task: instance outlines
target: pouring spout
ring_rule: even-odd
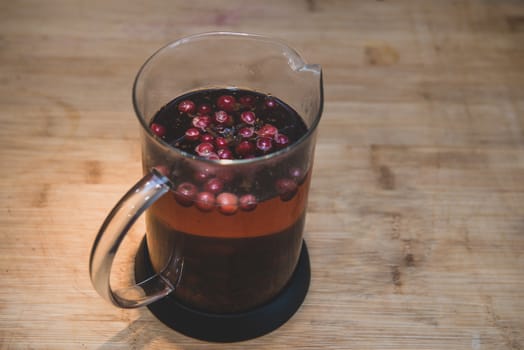
[[[304,65],[298,69],[298,71],[312,73],[320,76],[322,72],[321,66],[318,64],[306,64]]]

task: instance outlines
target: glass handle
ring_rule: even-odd
[[[95,290],[105,299],[117,306],[124,308],[133,308],[149,304],[168,295],[174,288],[170,281],[159,273],[135,285],[116,290],[112,289],[110,285],[111,268],[117,251],[124,238],[138,217],[160,197],[170,190],[171,186],[170,180],[154,169],[132,187],[115,206],[104,221],[93,244],[90,257],[90,277]]]

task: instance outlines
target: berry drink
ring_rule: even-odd
[[[175,161],[167,160],[158,144],[146,139],[144,155],[144,169],[154,168],[171,179],[173,190],[162,197],[147,211],[147,240],[151,261],[155,270],[167,276],[177,275],[175,270],[183,260],[182,273],[177,277],[174,295],[179,301],[195,309],[215,313],[230,313],[246,311],[270,301],[284,287],[294,271],[301,248],[311,164],[307,152],[288,153],[288,147],[299,141],[309,131],[301,117],[287,104],[275,97],[252,91],[235,89],[210,89],[192,92],[176,98],[158,111],[149,124],[151,133],[163,141],[163,147],[177,148],[185,156]],[[206,159],[199,162],[194,159]]]

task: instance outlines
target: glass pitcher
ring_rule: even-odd
[[[133,88],[133,104],[140,127],[143,171],[144,175],[115,206],[102,225],[93,245],[90,260],[90,276],[95,289],[104,298],[119,307],[130,308],[145,305],[170,295],[189,307],[205,312],[220,314],[243,312],[262,305],[278,295],[293,274],[301,250],[308,192],[311,178],[316,134],[323,106],[322,73],[319,65],[306,64],[295,51],[282,42],[259,35],[224,32],[213,32],[186,37],[161,48],[146,61],[138,73]],[[252,93],[256,96],[273,96],[284,102],[300,115],[308,131],[292,144],[270,154],[244,159],[212,159],[178,149],[151,130],[152,117],[175,98],[192,92],[224,88],[237,96]],[[110,285],[111,267],[119,246],[129,229],[142,213],[145,213],[147,251],[154,273],[149,279],[116,291]],[[224,186],[216,192],[213,206],[204,208],[188,190],[199,189],[212,179]],[[245,202],[246,195],[251,195],[251,201]]]

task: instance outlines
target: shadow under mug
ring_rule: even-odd
[[[117,306],[125,308],[139,307],[171,295],[185,305],[204,312],[226,314],[247,311],[268,302],[282,290],[295,270],[301,249],[317,127],[321,116],[323,101],[321,66],[305,63],[297,53],[282,42],[258,35],[224,32],[213,32],[186,37],[161,48],[146,61],[137,75],[133,90],[133,103],[141,129],[142,158],[144,177],[125,194],[112,210],[102,225],[93,245],[90,260],[91,281],[100,295]],[[151,132],[149,125],[154,114],[176,97],[192,91],[215,88],[246,89],[276,96],[284,101],[300,115],[308,128],[307,133],[289,147],[264,156],[242,160],[209,160],[174,148]],[[147,251],[155,274],[146,280],[123,289],[113,290],[110,284],[111,267],[120,243],[139,216],[145,211]],[[216,208],[206,211],[199,210],[197,206],[177,200],[176,186],[184,182],[196,182],[214,177],[232,184],[227,191],[237,199],[245,191],[245,183],[258,186],[257,205],[253,210],[235,210],[227,215]],[[291,183],[291,189],[283,190],[278,181]]]

